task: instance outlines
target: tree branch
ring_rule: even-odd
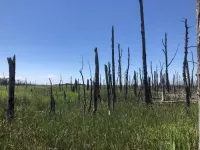
[[[180,43],[177,47],[176,51],[173,57],[170,62],[167,66],[169,67],[173,61],[178,51],[178,49],[180,45]]]

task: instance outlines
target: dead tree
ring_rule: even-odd
[[[66,95],[66,91],[64,91],[64,100],[66,101],[67,100]]]
[[[73,88],[72,79],[72,75],[70,79],[71,90],[73,93]]]
[[[134,82],[134,96],[137,96],[137,89],[138,85],[137,78],[136,71],[134,71],[134,78],[133,76]]]
[[[99,61],[97,48],[96,47],[94,51],[95,53],[95,73],[94,88],[94,109],[93,114],[96,114],[98,105],[98,101],[99,89]]]
[[[189,28],[187,24],[187,19],[184,20],[185,26],[185,48],[184,55],[183,70],[183,78],[184,84],[186,95],[186,102],[188,108],[190,105],[190,79],[189,68],[187,59],[188,53],[188,30]]]
[[[119,83],[119,87],[121,93],[122,91],[122,72],[121,63],[122,53],[122,49],[120,48],[120,44],[118,44],[118,64],[119,62],[118,69],[118,73]]]
[[[93,98],[92,99],[93,96],[93,92],[92,94],[93,90],[93,83],[91,69],[89,61],[88,63],[90,74],[90,100],[89,104],[88,113],[91,111]]]
[[[88,92],[89,88],[89,79],[87,79],[87,88],[86,88]]]
[[[61,93],[61,82],[60,80],[59,86],[59,90]]]
[[[142,43],[142,51],[143,67],[144,78],[143,82],[144,86],[144,90],[145,100],[146,104],[148,104],[152,103],[152,101],[149,94],[148,85],[148,78],[147,80],[148,76],[147,68],[146,55],[146,46],[145,31],[144,15],[143,6],[143,0],[139,0],[140,8],[141,25],[141,29]]]
[[[114,90],[113,89],[112,78],[111,69],[111,65],[109,61],[108,63],[108,71],[109,79],[110,89]],[[113,95],[112,94],[112,96],[113,96]]]
[[[158,96],[158,92],[159,88],[158,83],[158,71],[156,66],[156,71],[154,71],[154,76],[155,90],[157,96]]]
[[[109,82],[110,77],[109,79],[110,74],[108,73],[108,69],[107,65],[104,65],[105,71],[105,75],[107,88],[107,92],[108,104],[108,114],[110,115],[112,109],[111,108],[111,102],[110,93],[111,95],[110,86],[110,80]]]
[[[150,63],[151,77],[152,75],[151,79],[152,78],[151,82],[152,80],[152,88],[154,85],[153,81],[154,81],[153,73],[152,64],[152,60]]]
[[[114,26],[112,26],[112,36],[111,40],[112,46],[112,73],[113,79],[112,77],[113,83],[113,87],[111,88],[113,88],[112,92],[113,96],[113,110],[115,108],[116,98],[115,83],[115,58],[114,43]]]
[[[193,89],[194,83],[194,78],[193,80],[194,76],[194,66],[195,62],[194,64],[193,52],[191,50],[192,59],[192,63],[193,67],[192,68],[191,81],[191,89]]]
[[[127,69],[125,75],[125,100],[127,100],[128,92],[128,76],[129,72],[130,60],[130,51],[128,47],[128,64]]]
[[[148,88],[150,97],[152,99],[151,84],[151,77],[149,77],[148,80],[148,86],[149,90]]]
[[[77,86],[78,94],[78,102],[80,102],[81,98],[80,87],[80,83],[78,78],[77,82]]]
[[[14,118],[14,103],[15,87],[15,73],[16,63],[16,59],[15,54],[12,59],[11,57],[7,58],[7,59],[9,67],[9,83],[8,98],[8,104],[7,115],[7,119],[10,120]]]
[[[173,89],[174,95],[176,93],[175,80],[175,73],[173,76]]]
[[[140,90],[143,90],[143,79],[140,67],[139,69],[140,79]]]
[[[174,55],[170,62],[168,64],[168,54],[167,39],[167,33],[165,33],[165,40],[163,41],[162,39],[162,43],[164,47],[164,49],[162,49],[163,52],[165,56],[165,67],[166,81],[166,87],[168,94],[170,91],[170,85],[169,81],[168,68],[170,66],[174,59],[177,53],[179,45],[178,46]]]
[[[197,91],[198,99],[198,107],[199,111],[198,118],[199,130],[198,128],[199,132],[199,144],[198,149],[200,150],[200,0],[196,0],[196,22],[197,38],[197,57],[198,63],[197,76],[198,92]]]
[[[50,85],[50,115],[53,114],[55,114],[55,100],[53,96],[53,91],[51,79],[49,77]]]
[[[86,99],[85,88],[84,77],[82,71],[83,70],[80,70],[81,78],[82,76],[83,88],[83,92],[84,96],[83,94],[84,98],[83,96],[84,100],[84,113],[85,115],[86,107]]]
[[[102,83],[101,82],[101,75],[100,73],[100,77],[99,82],[100,80],[99,86],[99,90],[101,90]]]

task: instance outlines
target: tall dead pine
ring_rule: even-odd
[[[168,64],[168,55],[167,40],[167,33],[165,33],[165,37],[164,42],[162,39],[162,43],[164,47],[164,49],[162,49],[165,56],[165,67],[166,81],[166,87],[168,94],[170,91],[170,85],[168,71],[168,67],[170,66],[174,59],[177,53],[179,45],[178,46],[174,55],[170,62]]]
[[[7,59],[9,67],[9,83],[8,98],[8,104],[7,115],[7,119],[10,120],[14,118],[14,101],[15,85],[15,73],[16,63],[16,59],[15,54],[12,59],[11,57],[7,58]]]
[[[143,78],[144,90],[145,100],[146,104],[148,104],[152,103],[152,101],[149,94],[148,81],[147,65],[146,58],[146,46],[145,31],[144,15],[143,6],[143,0],[139,0],[140,8],[141,25],[141,29],[142,43],[142,52],[143,66],[144,80]]]
[[[122,49],[120,48],[120,44],[118,44],[118,72],[119,84],[119,88],[121,93],[122,91],[122,72],[121,63],[122,53]]]
[[[98,105],[99,90],[99,61],[97,48],[96,47],[94,51],[95,53],[95,73],[94,88],[94,109],[93,114],[96,114]]]
[[[184,20],[185,28],[185,46],[184,50],[185,48],[184,55],[183,70],[183,79],[185,88],[186,96],[186,104],[188,108],[190,105],[190,78],[189,69],[187,57],[188,55],[188,30],[189,28],[187,24],[187,19]]]
[[[83,96],[84,100],[84,113],[85,115],[86,107],[86,93],[85,88],[84,77],[81,69],[80,71],[81,76],[82,78],[83,86],[83,90],[84,98]]]
[[[137,78],[136,71],[134,71],[134,78],[133,76],[134,82],[134,96],[137,96],[137,91],[138,83]]]
[[[113,83],[113,87],[111,88],[113,88],[112,92],[113,96],[113,110],[115,108],[116,98],[115,83],[115,58],[114,43],[114,26],[112,26],[112,36],[111,40],[112,44],[112,73],[113,79],[112,77]]]
[[[109,116],[111,112],[111,100],[110,96],[111,90],[110,92],[110,87],[109,74],[107,65],[104,65],[105,71],[105,75],[107,88],[107,92],[108,106],[108,112]]]
[[[128,76],[129,72],[130,60],[130,50],[128,47],[128,64],[127,69],[125,75],[125,100],[127,100],[128,94]]]

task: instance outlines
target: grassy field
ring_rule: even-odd
[[[60,90],[56,87],[54,87],[54,95],[56,102],[56,113],[53,117],[49,117],[50,97],[48,94],[49,88],[42,86],[34,86],[36,87],[16,87],[15,100],[15,119],[10,122],[6,121],[4,110],[7,106],[7,92],[5,87],[0,87],[0,150],[7,150],[11,149],[15,150],[22,149],[34,150],[55,149],[64,150],[75,149],[79,150],[100,149],[126,150],[131,149],[148,150],[167,150],[171,149],[182,150],[198,149],[198,132],[197,134],[198,119],[197,115],[198,113],[197,104],[192,104],[189,112],[186,111],[185,107],[185,103],[167,104],[155,104],[151,106],[136,102],[136,98],[129,96],[129,101],[123,102],[122,96],[118,96],[118,102],[115,111],[110,116],[107,114],[106,91],[102,89],[102,97],[103,99],[99,106],[98,112],[96,116],[89,114],[83,114],[83,105],[82,94],[81,97],[81,102],[77,101],[78,97],[78,94],[67,91],[67,100],[65,101],[63,96],[63,92],[55,92]]]

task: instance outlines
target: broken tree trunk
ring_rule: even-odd
[[[15,75],[16,61],[15,54],[13,58],[10,57],[8,58],[7,59],[9,67],[9,83],[8,98],[8,104],[7,115],[7,119],[10,120],[14,118],[14,101],[15,85]]]
[[[92,94],[93,90],[93,82],[91,77],[90,79],[90,102],[89,103],[88,114],[91,110],[92,106],[92,102],[93,98],[92,99],[93,93]]]
[[[53,91],[51,79],[49,77],[50,85],[50,115],[53,114],[55,114],[55,100],[53,96]]]
[[[97,48],[96,47],[94,51],[95,53],[95,73],[94,88],[94,109],[93,114],[96,114],[98,105],[98,101],[99,91],[99,61]]]
[[[107,65],[103,66],[105,67],[105,75],[107,88],[107,92],[108,104],[108,115],[110,115],[111,111],[111,102],[110,93],[111,93],[110,89],[110,85],[109,76],[108,69]]]

